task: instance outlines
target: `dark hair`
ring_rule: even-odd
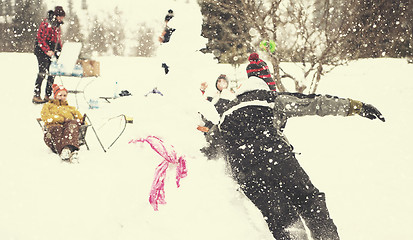
[[[173,10],[169,9],[171,10],[168,10],[168,13],[165,17],[165,21],[167,22],[173,18],[174,16]]]
[[[217,77],[217,82],[219,79],[223,79],[227,81],[228,81],[227,78],[228,77],[224,74],[220,74],[218,78]]]
[[[53,10],[49,10],[47,13],[47,19],[50,21],[52,21],[54,17],[54,11]]]
[[[220,91],[222,91],[218,89],[218,83],[220,79],[222,79],[226,81],[228,85],[228,83],[229,83],[226,75],[224,74],[220,74],[216,81],[216,85],[215,85],[217,90]]]

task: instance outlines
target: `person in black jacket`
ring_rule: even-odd
[[[220,116],[219,127],[221,140],[225,145],[225,155],[232,171],[233,178],[237,181],[242,191],[255,205],[262,213],[274,238],[278,240],[295,239],[292,229],[304,229],[303,220],[310,231],[312,239],[321,240],[335,240],[339,239],[337,228],[330,217],[325,200],[325,194],[317,189],[312,183],[310,179],[295,157],[292,146],[285,137],[282,130],[288,118],[309,115],[319,115],[350,116],[356,114],[371,119],[379,119],[384,122],[385,120],[379,111],[372,105],[349,99],[314,94],[308,95],[296,93],[280,93],[269,90],[267,85],[261,80],[257,78],[250,78],[243,83],[234,100],[230,101],[222,101],[223,105],[218,107]]]
[[[44,103],[48,101],[52,93],[52,86],[54,82],[54,76],[48,75],[52,57],[58,58],[62,48],[61,35],[61,29],[60,25],[64,23],[63,22],[65,16],[65,12],[61,6],[56,6],[54,11],[50,10],[47,18],[43,20],[39,27],[36,38],[34,52],[38,61],[38,67],[39,71],[35,82],[34,95],[32,101],[34,103]],[[44,100],[40,97],[42,82],[47,77],[47,83],[45,91],[46,91],[45,95]]]

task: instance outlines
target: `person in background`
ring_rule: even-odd
[[[41,111],[41,118],[45,125],[45,129],[44,140],[47,146],[55,153],[59,154],[63,161],[75,162],[78,160],[79,140],[79,129],[84,120],[82,114],[74,107],[68,105],[67,98],[68,91],[63,87],[53,83],[53,91],[54,99],[50,99],[43,107]]]
[[[206,137],[207,146],[202,148],[200,151],[209,159],[213,159],[221,157],[225,157],[224,150],[224,145],[220,138],[219,129],[214,124],[201,114],[202,121],[196,129],[204,133],[205,139]],[[229,80],[225,74],[220,74],[216,80],[215,85],[217,92],[212,96],[206,96],[206,100],[212,103],[215,108],[221,108],[235,98],[235,95],[233,91],[229,89]],[[200,90],[205,97],[208,85],[205,81],[201,85]]]
[[[256,53],[251,53],[248,59],[249,63],[246,68],[247,73],[248,77],[249,78],[253,76],[260,78],[265,81],[268,86],[272,91],[276,91],[276,84],[273,78],[272,77],[266,62],[259,58],[259,55]]]
[[[169,27],[168,24],[169,22],[174,16],[173,10],[170,9],[165,17],[165,26],[163,31],[160,37],[159,38],[159,42],[162,43],[167,43],[169,42],[172,35],[172,34],[176,29]],[[169,73],[169,66],[165,63],[163,62],[161,66],[164,68],[165,75]]]
[[[211,96],[207,96],[206,91],[207,87],[208,89],[208,84],[205,82],[201,83],[201,85],[200,90],[202,94],[206,96],[206,100],[213,103],[215,106],[218,101],[227,101],[231,100],[235,97],[234,93],[235,92],[230,89],[229,88],[229,80],[225,74],[220,74],[217,79],[215,83],[215,87],[217,91]]]
[[[172,34],[175,30],[175,29],[168,26],[169,21],[174,17],[174,11],[170,9],[166,15],[164,19],[165,25],[163,30],[161,34],[158,38],[158,40],[162,46],[163,43],[168,43],[170,40]],[[159,58],[162,60],[161,66],[166,76],[170,71],[170,68],[167,63],[165,57],[168,59],[168,58],[172,56],[165,55],[165,49],[161,48],[158,51],[158,56],[163,56]],[[162,83],[158,78],[156,81],[155,87],[150,91],[143,96],[147,97],[151,94],[158,94],[162,96],[164,95],[158,88],[160,83]],[[169,45],[168,48],[170,47]]]
[[[43,20],[39,27],[36,37],[34,52],[36,56],[38,63],[38,67],[39,71],[35,82],[34,93],[33,97],[32,102],[37,104],[44,103],[48,101],[52,93],[52,85],[54,82],[54,76],[48,75],[52,58],[54,56],[58,58],[62,48],[61,35],[61,26],[65,17],[65,12],[61,6],[56,6],[54,11],[50,10],[47,18]],[[42,82],[47,77],[47,82],[44,99],[41,98],[41,90]]]
[[[165,17],[165,26],[163,31],[160,37],[159,38],[159,42],[161,43],[165,43],[169,42],[172,34],[176,29],[169,27],[168,24],[169,22],[174,16],[173,10],[170,9]]]

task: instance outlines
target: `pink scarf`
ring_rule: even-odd
[[[154,179],[150,193],[149,200],[155,211],[158,211],[158,204],[166,204],[165,199],[164,181],[166,176],[166,171],[170,163],[177,164],[176,175],[176,179],[177,187],[180,188],[180,179],[186,177],[187,175],[186,160],[181,156],[178,158],[173,146],[171,145],[169,149],[166,148],[164,142],[160,138],[153,136],[149,136],[146,138],[132,140],[128,143],[147,142],[151,146],[153,150],[157,152],[160,156],[164,158],[163,163],[159,164],[155,171]]]

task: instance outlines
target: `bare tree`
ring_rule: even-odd
[[[342,17],[345,12],[345,0],[270,0],[245,0],[236,2],[238,11],[233,14],[242,14],[236,17],[241,21],[246,21],[245,25],[251,28],[243,34],[250,34],[252,50],[257,50],[259,45],[260,41],[264,40],[268,41],[273,40],[277,46],[275,53],[267,50],[266,54],[273,68],[273,73],[276,80],[277,88],[280,92],[287,91],[285,81],[289,79],[294,81],[295,91],[312,93],[316,92],[320,80],[322,76],[336,66],[344,63],[348,56],[342,45],[346,26],[345,22]],[[285,71],[280,65],[281,62],[294,62],[302,70],[302,74],[293,73]],[[218,1],[221,8],[227,9],[234,8],[233,1]],[[215,39],[215,41],[225,41],[226,39]]]
[[[346,62],[347,56],[347,50],[340,44],[343,38],[343,29],[345,25],[341,17],[344,13],[339,0],[334,1],[334,6],[331,0],[319,0],[314,2],[299,1],[291,4],[292,7],[286,9],[286,13],[291,19],[284,24],[291,27],[293,33],[290,37],[294,44],[286,48],[290,51],[290,61],[298,63],[303,73],[302,79],[306,81],[306,83],[295,80],[297,92],[302,92],[307,88],[308,93],[315,93],[322,76],[333,68]]]
[[[306,91],[310,93],[316,92],[321,76],[332,69],[332,68],[345,62],[345,53],[341,51],[340,42],[343,23],[335,12],[342,10],[337,5],[337,0],[333,7],[330,0],[307,1],[303,0],[283,0],[272,1],[270,5],[263,1],[246,0],[242,6],[247,12],[251,22],[255,23],[254,27],[258,35],[258,39],[273,40],[277,43],[277,50],[273,53],[267,51],[271,62],[279,91],[287,91],[283,83],[283,79],[290,79],[294,81],[295,91],[300,92]],[[280,61],[294,62],[303,71],[301,76],[284,71],[280,66]]]
[[[266,2],[262,0],[257,1],[253,0],[246,0],[241,2],[240,6],[245,14],[247,21],[253,24],[253,28],[249,32],[253,37],[259,41],[263,39],[268,40],[273,40],[277,42],[277,30],[282,24],[278,11],[280,7],[282,0],[274,0],[269,4],[265,4]],[[277,89],[282,92],[286,91],[285,87],[281,80],[280,69],[280,65],[281,55],[279,51],[274,53],[268,52],[273,68],[274,75],[276,80]]]

